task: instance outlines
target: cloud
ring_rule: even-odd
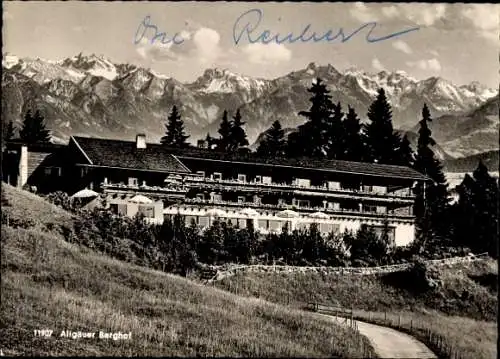
[[[372,61],[372,67],[377,71],[383,71],[385,68],[378,58],[374,58]]]
[[[406,62],[407,66],[415,68],[422,70],[439,71],[441,70],[441,65],[439,61],[435,58],[431,59],[425,60],[411,61]]]
[[[143,38],[136,46],[136,51],[143,59],[148,60],[155,62],[172,61],[178,59],[178,55],[172,49],[172,43],[164,44],[158,41],[152,44],[147,39]]]
[[[364,3],[360,2],[356,2],[351,8],[350,11],[351,16],[356,19],[362,22],[367,22],[376,21],[375,15]]]
[[[431,26],[437,21],[445,16],[446,10],[446,4],[440,4],[434,5],[432,4],[427,3],[423,4],[408,4],[394,5],[382,7],[381,12],[385,17],[393,19],[398,17],[409,20],[421,26]]]
[[[248,60],[249,61],[256,64],[276,64],[289,61],[292,57],[292,51],[287,48],[281,44],[272,43],[268,44],[256,43],[254,44],[250,44],[245,46],[242,50],[245,56],[247,56]]]
[[[221,51],[219,45],[220,40],[220,36],[218,32],[210,28],[202,27],[195,32],[193,36],[193,42],[195,46],[197,55],[200,63],[205,64],[210,63],[216,60],[220,55]]]
[[[390,6],[382,8],[382,14],[387,17],[389,18],[393,18],[399,16],[400,14],[400,13],[397,7],[393,5]]]
[[[439,55],[438,51],[434,50],[429,50],[428,53],[436,57],[439,57]]]
[[[413,51],[409,45],[404,41],[400,40],[397,40],[392,43],[392,45],[393,47],[398,50],[401,51],[406,54],[410,54],[414,52]]]
[[[476,30],[479,35],[485,38],[495,41],[499,41],[499,11],[500,9],[498,5],[488,4],[476,4],[467,6],[462,10],[461,14]]]

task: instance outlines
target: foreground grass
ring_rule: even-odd
[[[16,190],[10,188],[8,214],[15,220],[28,215],[35,217],[32,228],[13,228],[2,226],[1,239],[1,279],[0,346],[5,355],[53,355],[180,356],[327,357],[363,357],[372,356],[371,348],[366,339],[345,327],[333,325],[329,320],[321,320],[308,313],[290,309],[255,298],[243,298],[215,288],[209,288],[182,278],[111,259],[85,248],[65,242],[54,227],[62,223],[69,225],[72,217],[67,213],[41,203],[28,202],[26,206],[36,206],[44,215],[30,213],[17,198]],[[90,332],[132,332],[131,340],[77,339],[63,338],[59,336],[62,330]],[[50,329],[54,331],[52,338],[44,339],[34,336],[34,330]],[[46,223],[53,223],[54,231],[49,230]],[[57,217],[51,217],[52,210]],[[39,197],[30,200],[40,201]]]
[[[497,289],[498,271],[496,262],[488,260],[431,269],[439,279],[439,287],[433,290],[418,290],[414,282],[404,272],[387,275],[343,275],[312,273],[268,273],[244,272],[218,281],[213,285],[244,296],[257,297],[276,303],[286,304],[299,308],[310,301],[356,309],[357,318],[394,327],[399,326],[399,313],[401,313],[401,328],[420,339],[445,358],[496,358],[497,328]]]

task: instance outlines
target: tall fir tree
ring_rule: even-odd
[[[359,119],[354,109],[349,106],[348,108],[348,112],[345,119],[342,123],[342,130],[343,134],[342,139],[342,155],[338,158],[342,160],[353,161],[364,161],[364,156],[365,150],[362,137],[361,130],[362,127]]]
[[[332,112],[331,121],[327,123],[328,149],[328,158],[333,159],[342,159],[344,152],[345,138],[345,133],[343,130],[343,120],[344,114],[340,102],[336,103],[338,104],[333,104],[332,108]]]
[[[487,252],[496,258],[498,257],[498,243],[499,237],[498,233],[499,199],[499,190],[497,182],[489,173],[487,167],[480,161],[477,168],[473,173],[473,177],[475,182],[475,189],[472,200],[475,207],[474,219],[475,225],[474,237],[478,251]]]
[[[188,146],[187,139],[190,137],[184,133],[184,124],[178,111],[176,105],[174,105],[168,117],[166,127],[166,134],[161,139],[161,144],[168,146],[180,148],[186,147]]]
[[[38,109],[33,116],[31,110],[28,110],[26,114],[24,119],[23,126],[19,133],[20,139],[24,142],[29,144],[38,143],[49,143],[51,137],[49,131],[45,127],[44,118]]]
[[[413,167],[415,159],[415,154],[411,147],[411,144],[409,140],[407,135],[405,134],[400,141],[399,147],[398,148],[394,159],[393,164],[398,165],[409,167]]]
[[[248,146],[249,143],[247,139],[246,133],[243,127],[243,125],[246,123],[242,121],[242,117],[239,108],[233,118],[230,134],[230,151],[236,151],[244,147]]]
[[[268,130],[265,135],[258,148],[257,149],[257,153],[259,156],[271,158],[272,157],[284,157],[286,149],[286,142],[284,132],[279,121],[277,119]]]
[[[306,123],[300,126],[297,135],[292,136],[292,143],[298,142],[300,147],[295,150],[299,155],[313,157],[324,158],[328,152],[329,143],[328,134],[328,129],[331,122],[333,109],[333,104],[331,99],[330,92],[319,77],[308,90],[313,96],[310,98],[311,106],[308,111],[300,111],[298,114],[306,118]]]
[[[220,136],[217,140],[217,150],[224,152],[228,152],[230,151],[232,128],[232,122],[228,118],[228,114],[227,110],[224,110],[222,120],[219,127],[218,132]]]
[[[11,140],[14,138],[15,134],[15,129],[14,125],[12,121],[9,121],[7,126],[5,136],[4,134],[4,139],[7,141]]]
[[[378,163],[387,164],[392,164],[394,160],[394,156],[399,146],[399,136],[394,133],[392,121],[392,111],[383,88],[379,88],[377,97],[370,106],[367,115],[370,122],[365,126],[365,141],[367,148],[367,154],[368,160]]]
[[[436,158],[431,147],[437,144],[432,137],[432,133],[428,125],[432,120],[428,107],[424,104],[422,111],[422,120],[418,122],[420,125],[419,131],[418,146],[414,167],[418,171],[430,178],[433,182],[419,183],[416,189],[417,197],[415,207],[415,214],[420,227],[419,236],[423,247],[429,241],[443,241],[449,238],[451,225],[448,217],[449,203],[447,188],[447,184],[440,161]]]

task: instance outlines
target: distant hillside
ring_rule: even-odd
[[[499,157],[500,151],[495,150],[460,158],[455,159],[451,158],[445,161],[444,161],[443,165],[447,173],[448,172],[466,172],[470,173],[476,169],[479,162],[482,161],[490,171],[498,171],[499,167]]]

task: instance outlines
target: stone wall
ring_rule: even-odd
[[[240,273],[304,273],[334,274],[347,274],[370,275],[376,275],[389,273],[403,271],[411,267],[412,263],[401,264],[373,267],[307,267],[280,265],[239,265],[217,266],[210,267],[218,273],[208,282],[219,280]],[[487,259],[488,257],[483,254],[475,256],[471,255],[463,257],[457,257],[426,261],[427,264],[434,266],[441,266]]]

